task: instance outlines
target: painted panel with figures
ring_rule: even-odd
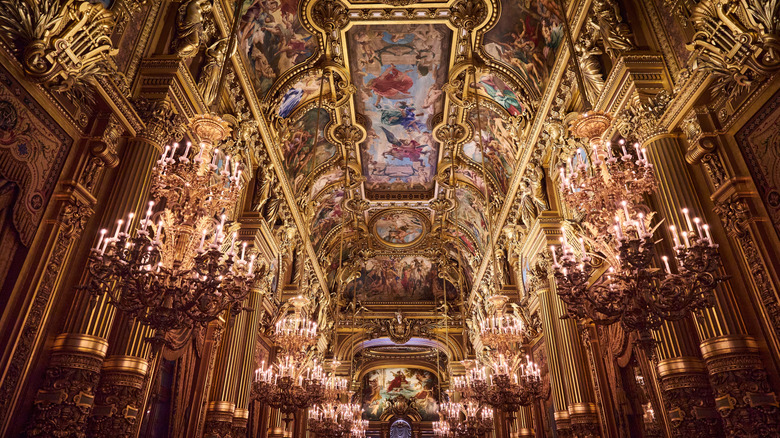
[[[430,118],[442,109],[443,97],[441,87],[446,80],[447,55],[452,32],[446,25],[389,24],[385,25],[355,25],[348,33],[350,65],[354,83],[357,88],[356,111],[364,116],[367,122],[367,139],[360,145],[367,190],[371,192],[397,190],[403,185],[403,191],[427,191],[432,189],[438,154],[438,146],[431,133]]]
[[[561,19],[562,14],[556,0],[526,0],[514,2],[511,6],[502,8],[501,17],[493,28],[485,34],[483,41],[486,52],[495,59],[508,65],[521,77],[536,94],[541,95],[549,79],[557,50],[563,42],[564,32]]]
[[[439,396],[438,391],[438,378],[432,373],[425,370],[410,368],[384,368],[369,372],[364,376],[363,397],[364,418],[373,421],[381,420],[383,412],[390,408],[397,397],[403,397],[410,407],[417,410],[424,421],[438,421],[437,404]]]

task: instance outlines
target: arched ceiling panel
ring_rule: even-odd
[[[541,96],[549,80],[550,72],[554,62],[557,50],[562,44],[564,36],[563,24],[561,20],[562,15],[557,0],[528,0],[520,2],[510,2],[502,3],[501,16],[493,27],[483,35],[484,51],[493,58],[509,66],[531,89],[536,96]]]
[[[239,25],[238,35],[239,49],[247,61],[254,80],[255,89],[261,97],[265,95],[275,82],[293,67],[304,62],[314,54],[318,44],[317,38],[304,28],[299,20],[297,0],[244,0],[244,14]]]

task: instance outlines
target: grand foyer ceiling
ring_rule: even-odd
[[[261,132],[283,192],[320,283],[333,293],[339,267],[340,278],[350,280],[342,297],[348,301],[357,290],[357,298],[364,306],[405,303],[437,303],[448,290],[448,299],[457,299],[459,283],[466,297],[487,269],[485,254],[495,242],[515,196],[538,124],[531,123],[540,113],[562,37],[561,12],[554,0],[529,0],[500,3],[479,0],[446,2],[393,0],[383,2],[323,0],[247,0],[239,29],[239,48],[254,80],[254,87],[265,108],[265,125]],[[492,201],[490,215],[486,208],[485,189]],[[489,221],[495,234],[488,237]]]

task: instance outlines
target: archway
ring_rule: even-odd
[[[412,434],[412,429],[410,424],[406,421],[402,419],[398,419],[393,422],[390,428],[390,438],[411,438]]]

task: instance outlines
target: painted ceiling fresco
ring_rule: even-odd
[[[462,238],[463,242],[471,250],[476,243],[476,249],[483,249],[487,238],[485,231],[489,229],[484,214],[484,205],[481,197],[471,190],[464,188],[458,188],[455,192],[457,203],[456,213],[458,226],[466,229],[473,240],[469,244],[468,239]]]
[[[313,54],[317,44],[317,39],[301,26],[297,12],[298,0],[244,0],[244,14],[239,25],[238,37],[239,47],[249,64],[249,68],[255,80],[255,90],[262,96],[266,94],[276,80],[292,67],[303,62]]]
[[[322,79],[322,76],[313,75],[298,79],[284,94],[279,104],[277,113],[279,117],[286,118],[290,116],[301,104],[313,99],[318,99],[320,95],[327,96],[330,91],[329,82]]]
[[[367,137],[361,147],[361,156],[367,191],[373,193],[385,191],[428,191],[432,190],[438,156],[438,146],[433,138],[429,124],[431,117],[441,110],[443,101],[441,88],[447,77],[446,69],[452,32],[444,25],[387,24],[383,25],[356,25],[347,32],[351,74],[358,93],[355,103],[356,111],[364,116],[367,122]]]
[[[439,298],[443,298],[443,283],[438,277],[438,267],[427,257],[412,255],[397,257],[380,255],[368,260],[362,268],[360,277],[347,286],[346,295],[350,300],[357,291],[357,299],[362,302],[374,302],[407,301],[412,302],[433,301]],[[446,282],[448,290],[448,298],[452,299],[456,296],[451,286]]]
[[[419,413],[424,421],[438,421],[437,405],[439,397],[438,390],[438,379],[434,374],[426,370],[411,368],[384,368],[365,373],[363,385],[363,400],[364,418],[373,421],[379,421],[386,409],[392,406],[393,399],[402,395]]]
[[[561,19],[562,15],[557,0],[526,0],[503,4],[501,16],[495,26],[484,35],[483,42],[485,52],[495,59],[508,65],[522,78],[537,95],[541,95],[548,81],[557,50],[563,42],[564,32]]]
[[[384,211],[378,214],[373,221],[373,227],[376,234],[383,242],[391,246],[403,247],[413,245],[422,238],[423,234],[426,230],[426,220],[424,216],[412,210],[404,209],[393,209],[395,210]]]
[[[318,166],[333,157],[336,153],[337,148],[324,137],[325,126],[330,122],[330,115],[327,110],[314,107],[306,111],[298,112],[282,137],[281,147],[287,174],[294,191],[296,192],[307,176]]]
[[[274,162],[290,190],[284,190],[287,203],[301,214],[294,218],[302,234],[309,234],[308,257],[318,260],[326,283],[335,284],[335,271],[361,253],[361,276],[344,290],[364,302],[434,302],[444,295],[433,254],[444,248],[451,264],[456,259],[471,284],[488,241],[484,191],[503,200],[511,191],[521,153],[515,140],[523,138],[542,96],[563,36],[557,0],[526,0],[501,3],[488,11],[501,17],[484,16],[471,34],[456,30],[458,0],[439,2],[428,0],[392,7],[390,0],[339,0],[347,19],[331,21],[338,29],[313,33],[323,22],[313,0],[244,0],[244,14],[239,26],[239,52],[253,76],[261,110],[271,106],[265,114]],[[453,140],[458,159],[454,187],[440,182],[453,161],[432,133],[438,124],[437,138],[444,140],[448,132],[472,133],[470,138]],[[474,38],[481,47],[474,56],[483,58],[477,70],[458,68],[471,57],[464,55],[465,40]],[[476,90],[481,101],[476,107],[458,99],[470,100]],[[344,188],[344,164],[350,171],[350,188]],[[342,223],[348,223],[343,240],[335,239]],[[455,208],[444,213],[438,208],[455,200]],[[320,91],[327,109],[317,109]],[[335,244],[347,240],[345,248]],[[490,22],[491,28],[479,27]]]
[[[322,245],[324,240],[333,229],[341,225],[343,212],[342,209],[342,202],[344,198],[344,191],[341,189],[335,189],[319,198],[317,201],[310,234],[310,239],[315,249],[319,249]]]
[[[499,187],[503,193],[507,193],[516,165],[515,152],[512,146],[513,142],[510,132],[512,128],[497,112],[490,108],[480,107],[480,111],[472,110],[469,114],[468,120],[474,129],[474,136],[472,140],[464,144],[462,148],[463,154],[477,166],[477,171],[481,174],[483,161],[482,149],[484,146],[485,158],[484,167],[497,182]],[[481,132],[481,144],[480,141],[479,132]]]

